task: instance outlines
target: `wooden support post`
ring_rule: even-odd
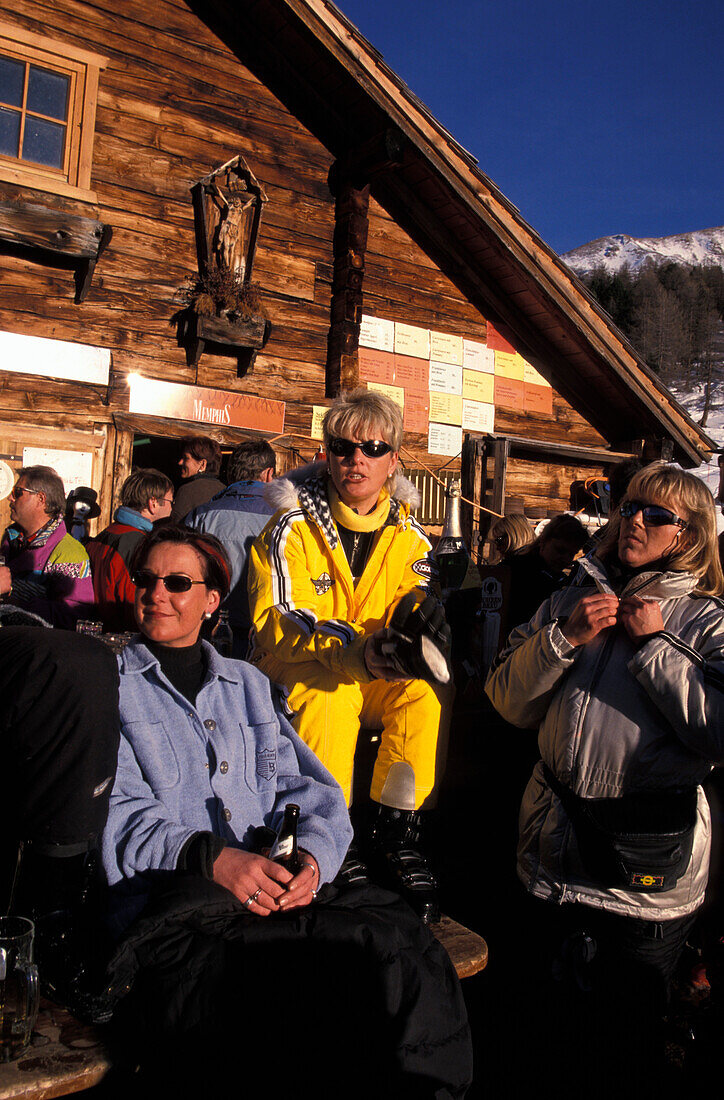
[[[493,482],[489,507],[494,511],[500,514],[504,514],[506,487],[507,464],[509,453],[510,443],[507,438],[496,438],[492,440],[491,448],[494,464]]]
[[[478,505],[482,503],[485,491],[483,480],[485,443],[483,439],[466,434],[464,439],[461,462],[462,496]],[[463,501],[461,518],[463,535],[469,547],[474,563],[480,564],[482,547],[480,539],[481,525],[481,513],[478,508]]]
[[[326,396],[334,398],[342,389],[352,389],[359,383],[358,345],[362,311],[362,291],[368,231],[369,185],[358,189],[346,180],[338,182],[335,212],[336,221],[333,244],[334,260],[331,311],[331,322],[328,340],[326,372]]]

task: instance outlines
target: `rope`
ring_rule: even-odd
[[[447,491],[447,483],[442,479],[414,453],[402,445],[399,450],[405,453],[415,464],[420,466],[442,487]],[[267,440],[271,444],[280,439],[294,439],[305,440],[314,444],[318,445],[322,442],[310,436],[297,433],[282,433]],[[502,514],[465,497],[459,498],[474,508],[497,518],[503,518]],[[293,451],[297,450],[291,445],[288,449]],[[458,455],[453,457],[457,459]]]

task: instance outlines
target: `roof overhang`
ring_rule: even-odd
[[[490,321],[511,330],[516,346],[615,449],[626,450],[628,441],[644,438],[670,439],[676,460],[687,466],[700,464],[715,445],[690,418],[563,261],[526,222],[517,209],[479,169],[473,157],[459,145],[343,14],[327,0],[260,0],[240,6],[227,0],[188,0],[199,13],[274,90],[336,157],[351,157],[355,149],[392,127],[403,137],[403,155],[398,166],[383,168],[372,180],[372,194],[435,261]]]

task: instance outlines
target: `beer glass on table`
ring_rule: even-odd
[[[15,916],[2,916],[0,920],[0,1061],[7,1062],[17,1058],[28,1043],[37,1017],[39,999],[38,984],[38,970],[33,961],[34,924],[29,919]]]

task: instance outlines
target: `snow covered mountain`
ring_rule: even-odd
[[[618,272],[626,263],[632,272],[637,271],[649,259],[656,263],[671,262],[693,265],[718,265],[724,268],[724,226],[659,238],[635,238],[622,233],[597,239],[560,256],[578,275],[586,275],[601,266],[610,273]]]

